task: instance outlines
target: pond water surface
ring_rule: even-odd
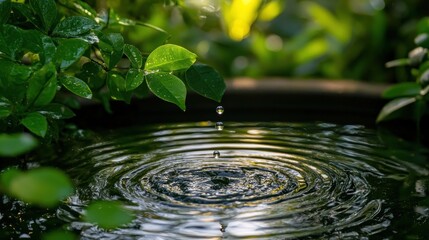
[[[69,224],[71,229],[79,231],[83,239],[326,239],[426,239],[429,235],[429,163],[427,150],[406,145],[396,144],[392,148],[382,140],[375,130],[359,125],[340,125],[325,123],[224,123],[225,128],[219,132],[212,121],[184,124],[163,124],[129,128],[100,132],[90,141],[72,143],[69,150],[58,160],[71,176],[77,186],[76,194],[58,210],[57,216]],[[120,200],[135,213],[136,219],[129,225],[113,231],[104,231],[79,220],[84,208],[91,200]]]

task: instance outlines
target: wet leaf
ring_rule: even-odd
[[[92,203],[87,207],[86,212],[84,216],[84,220],[96,224],[102,228],[107,229],[111,229],[116,228],[129,223],[134,219],[133,214],[118,202],[112,201],[98,201]]]
[[[97,90],[101,88],[105,85],[105,73],[100,65],[97,64],[93,62],[88,62],[83,65],[83,67],[82,65],[81,72],[75,75],[75,76],[84,81],[88,84],[91,89],[96,90]]]
[[[75,37],[82,34],[86,33],[92,30],[97,28],[97,25],[95,21],[89,18],[81,16],[69,16],[71,17],[67,17],[58,24],[53,31],[53,35],[63,37]]]
[[[11,1],[9,0],[0,0],[0,25],[6,23],[10,15],[11,11]]]
[[[28,114],[20,122],[30,131],[38,136],[43,137],[45,136],[48,128],[48,125],[46,117],[41,114],[37,112],[33,112]]]
[[[135,89],[137,88],[143,83],[144,79],[144,74],[142,70],[138,69],[130,69],[127,74],[126,77],[126,91],[130,91]]]
[[[145,66],[145,70],[159,71],[168,72],[187,69],[196,61],[196,55],[184,48],[176,45],[171,44],[167,44],[161,46],[157,48],[152,52],[151,52],[146,61]]]
[[[71,181],[68,176],[58,169],[47,167],[42,167],[27,171],[14,177],[11,182],[9,192],[15,197],[23,201],[37,205],[41,207],[53,207],[70,195],[73,191],[73,187]]]
[[[44,29],[47,33],[51,28],[52,26],[55,22],[57,14],[56,4],[54,0],[30,0],[30,5],[41,21],[44,27]]]
[[[402,109],[416,102],[416,98],[398,98],[389,102],[383,107],[378,116],[376,122],[379,123],[379,122],[401,117],[400,113],[398,114],[397,112]]]
[[[26,93],[28,79],[31,75],[32,71],[31,67],[14,63],[15,62],[0,59],[0,96],[4,96],[6,98],[11,102],[18,104],[21,104],[25,97]]]
[[[151,92],[155,94],[158,97],[168,102],[174,103],[178,106],[184,111],[186,110],[185,102],[186,96],[186,87],[184,83],[180,79],[173,75],[166,73],[154,73],[146,76],[147,84]]]
[[[1,52],[9,56],[11,59],[16,60],[20,57],[18,53],[22,52],[23,40],[22,31],[18,28],[14,26],[8,25],[2,25],[4,26],[0,26],[0,52]]]
[[[226,88],[226,86],[223,78],[216,70],[209,66],[205,65],[199,65],[195,65],[189,68],[186,73],[186,79],[187,83],[192,90],[203,96],[216,101],[220,102],[222,98]]]
[[[5,157],[15,157],[28,152],[32,150],[36,147],[38,143],[36,139],[32,136],[30,134],[22,133],[16,133],[14,134],[0,134],[0,156]]]
[[[96,33],[100,40],[98,44],[99,47],[102,53],[103,58],[109,69],[111,69],[115,67],[117,63],[121,60],[123,53],[124,44],[124,40],[121,34],[117,33],[111,33],[105,34],[101,32],[97,31]]]
[[[60,41],[57,50],[55,58],[56,58],[56,63],[61,69],[65,69],[69,67],[74,63],[80,59],[85,52],[89,46],[90,45],[86,42],[82,40],[78,39],[65,39]]]
[[[91,99],[92,97],[92,92],[90,88],[85,82],[80,79],[73,76],[63,76],[60,80],[63,86],[76,95],[84,98]]]
[[[396,84],[390,87],[383,92],[382,97],[387,99],[391,99],[401,97],[408,97],[415,96],[419,95],[421,88],[419,84],[412,82],[404,82],[406,83],[402,83]]]
[[[56,103],[52,103],[42,107],[40,110],[36,109],[39,113],[52,119],[68,119],[74,117],[75,115],[73,111],[64,105]]]
[[[51,38],[50,37],[43,34],[36,30],[26,30],[28,31],[23,31],[23,35],[25,40],[24,43],[24,47],[30,51],[34,53],[39,55],[40,61],[44,64],[51,62],[55,56],[56,52],[56,47]]]
[[[126,88],[126,82],[124,78],[118,73],[110,72],[108,76],[107,83],[110,93],[111,98],[115,100],[120,100],[124,101],[128,103],[131,101],[132,92],[128,92]]]
[[[127,44],[125,44],[124,47],[124,53],[128,58],[130,61],[133,68],[138,68],[138,69],[142,67],[142,63],[143,61],[141,53],[135,46]]]
[[[40,106],[45,105],[51,102],[55,95],[57,90],[57,80],[56,76],[57,72],[53,63],[50,63],[45,65],[40,69],[33,74],[29,80],[29,85],[27,91],[27,101],[29,105]]]

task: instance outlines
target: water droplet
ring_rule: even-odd
[[[221,131],[222,130],[224,129],[224,125],[223,122],[216,122],[215,126],[217,130]]]
[[[215,158],[219,158],[220,156],[220,152],[216,150],[213,152],[213,157]]]
[[[224,109],[223,106],[218,106],[216,109],[216,111],[218,115],[222,115],[224,113]]]

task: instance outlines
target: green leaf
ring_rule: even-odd
[[[11,59],[16,60],[20,57],[19,53],[22,52],[23,41],[22,30],[14,26],[9,25],[5,25],[1,26],[0,24],[0,51],[10,57]]]
[[[143,83],[144,79],[144,73],[142,70],[138,69],[130,69],[127,74],[126,77],[126,88],[125,86],[126,91],[130,91],[135,89],[137,88]]]
[[[167,44],[159,47],[149,54],[145,64],[145,70],[152,71],[159,71],[168,72],[187,69],[196,61],[196,55],[184,48],[176,45],[171,44]]]
[[[89,99],[93,98],[92,97],[92,92],[90,88],[85,82],[80,79],[73,76],[70,76],[66,75],[61,78],[60,81],[64,87],[68,89],[70,91],[78,96]]]
[[[22,102],[25,97],[27,87],[28,79],[31,75],[32,71],[31,67],[23,65],[18,64],[10,61],[0,59],[0,95],[5,97],[12,102],[18,104],[22,104]]]
[[[423,87],[425,87],[429,85],[429,68],[424,71],[423,72],[419,77],[418,80],[419,84]]]
[[[114,201],[99,201],[91,203],[87,208],[84,216],[84,220],[96,224],[100,227],[106,229],[113,229],[129,223],[134,219],[133,214],[118,202]]]
[[[11,12],[11,1],[9,0],[0,0],[0,25],[6,23],[8,19]]]
[[[121,34],[117,33],[111,33],[105,34],[101,32],[97,31],[96,32],[97,36],[98,36],[100,41],[99,41],[98,45],[102,53],[103,58],[105,62],[109,69],[111,69],[115,67],[117,63],[121,60],[123,53],[124,44],[124,40]]]
[[[27,171],[13,178],[11,182],[9,192],[15,197],[23,201],[37,205],[41,207],[54,207],[61,201],[73,193],[73,187],[71,181],[68,176],[58,169],[47,167],[42,167]]]
[[[107,83],[110,93],[111,98],[115,100],[120,100],[124,101],[128,103],[131,101],[132,93],[133,92],[128,92],[126,88],[126,82],[124,78],[118,73],[113,72],[109,72]]]
[[[186,87],[184,83],[180,79],[173,75],[166,73],[154,73],[146,76],[147,84],[151,92],[155,94],[158,97],[168,102],[174,103],[178,106],[184,111],[186,110],[185,102],[186,96]]]
[[[42,68],[35,72],[29,80],[29,85],[27,91],[27,101],[29,105],[39,106],[47,104],[51,102],[55,95],[57,90],[57,79],[56,77],[57,73],[55,67],[53,63],[50,63],[43,66]]]
[[[187,83],[192,90],[205,97],[216,101],[220,102],[226,89],[226,86],[223,78],[216,70],[209,66],[205,65],[202,65],[194,65],[187,70],[186,75],[186,79]]]
[[[64,39],[60,41],[59,42],[55,58],[57,64],[61,69],[65,69],[69,67],[74,63],[80,59],[88,48],[89,44],[86,42],[82,40],[78,39]]]
[[[416,102],[416,98],[398,98],[389,102],[383,107],[378,116],[376,122],[378,123],[382,121],[385,121],[397,118],[403,117],[399,111],[407,107]]]
[[[56,103],[52,103],[42,107],[39,109],[36,108],[37,112],[52,119],[68,119],[74,117],[75,115],[72,110],[67,107],[64,105]]]
[[[101,88],[105,85],[105,77],[106,79],[105,73],[100,65],[97,64],[93,62],[87,62],[82,66],[81,71],[80,73],[76,74],[76,78],[77,77],[81,79],[87,83],[91,89],[97,90]]]
[[[12,110],[12,106],[9,100],[3,97],[0,97],[0,119],[8,117],[11,114]]]
[[[415,96],[419,95],[421,88],[419,84],[412,82],[405,82],[403,83],[395,84],[384,91],[382,95],[383,98],[390,99],[401,97],[408,97]]]
[[[21,123],[29,130],[38,136],[43,137],[45,136],[48,128],[48,125],[46,117],[41,114],[37,112],[34,112],[27,114],[26,117],[21,120]]]
[[[52,40],[49,36],[47,36],[36,30],[26,30],[28,31],[23,31],[23,36],[25,40],[24,43],[24,48],[36,54],[38,54],[40,59],[41,63],[46,64],[52,61],[55,56],[56,52],[56,47]]]
[[[0,156],[5,157],[15,157],[28,152],[32,150],[36,147],[38,143],[36,139],[32,136],[30,134],[22,133],[17,133],[15,134],[0,134]]]
[[[142,67],[143,59],[141,53],[135,46],[127,44],[125,44],[124,47],[124,53],[128,58],[130,61],[133,68],[138,68],[138,69]]]
[[[30,0],[30,4],[35,13],[37,14],[41,21],[44,27],[44,29],[47,33],[50,30],[56,19],[57,13],[56,4],[54,0]]]
[[[65,240],[75,240],[79,238],[75,235],[75,234],[70,231],[62,230],[55,230],[44,234],[43,233],[42,240],[60,240],[58,239]]]
[[[86,33],[92,30],[97,28],[97,25],[95,21],[89,18],[81,16],[69,16],[71,17],[67,17],[58,24],[53,31],[53,35],[55,36],[66,37],[75,37],[82,34]]]

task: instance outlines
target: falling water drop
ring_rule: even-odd
[[[218,106],[216,109],[216,111],[218,115],[222,115],[224,113],[224,109],[223,106]]]
[[[213,152],[213,157],[215,158],[219,158],[220,156],[220,152],[216,150]]]
[[[217,130],[221,131],[222,130],[224,129],[224,125],[223,122],[216,122],[215,126]]]

